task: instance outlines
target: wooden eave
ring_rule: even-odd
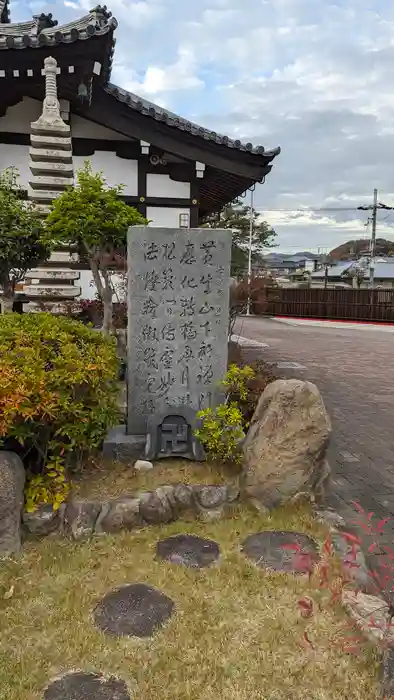
[[[244,150],[236,146],[218,143],[206,136],[213,132],[201,129],[201,136],[155,118],[153,105],[150,113],[145,114],[118,100],[108,93],[105,86],[98,86],[93,92],[93,98],[90,106],[73,104],[73,112],[85,118],[108,128],[129,138],[146,141],[164,152],[168,152],[187,160],[204,162],[207,167],[203,178],[199,179],[200,191],[199,201],[200,207],[200,218],[218,210],[239,196],[255,183],[262,182],[271,169],[273,160],[280,152],[279,148],[258,153]]]

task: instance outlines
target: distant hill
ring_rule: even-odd
[[[335,260],[345,260],[355,258],[368,253],[369,249],[369,240],[363,239],[357,239],[346,242],[334,249],[329,253],[329,257]],[[394,256],[394,242],[386,239],[378,238],[376,240],[376,255],[383,256],[387,256],[391,255]]]

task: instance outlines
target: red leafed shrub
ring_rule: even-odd
[[[277,286],[275,282],[270,278],[253,276],[251,280],[250,290],[251,304],[251,312],[258,315],[264,314],[267,309],[267,287]],[[244,279],[231,288],[230,297],[230,301],[231,307],[236,307],[241,311],[247,304],[249,289],[248,280]]]
[[[96,299],[92,300],[86,299],[80,299],[76,301],[63,303],[63,312],[61,315],[80,320],[86,325],[91,323],[93,327],[98,328],[102,326],[103,320],[103,305],[101,300]],[[116,329],[127,327],[127,307],[126,302],[118,302],[113,304],[113,327]]]
[[[341,604],[343,593],[347,590],[359,594],[359,590],[351,571],[361,566],[357,561],[357,554],[362,545],[361,538],[349,532],[341,533],[348,545],[348,550],[342,559],[339,571],[337,557],[330,534],[326,537],[322,547],[320,561],[315,565],[309,553],[302,551],[299,545],[290,544],[283,547],[294,552],[293,566],[296,571],[308,574],[310,584],[315,588],[329,592],[328,606]],[[372,553],[376,551],[385,552],[388,560],[379,563],[378,567],[368,572],[375,593],[382,598],[382,610],[387,607],[387,617],[385,623],[378,623],[371,614],[368,623],[369,628],[379,628],[383,634],[380,643],[383,648],[387,645],[386,634],[394,625],[394,548],[380,545],[379,538],[384,532],[384,528],[390,518],[381,519],[377,523],[373,522],[374,512],[366,513],[359,503],[353,503],[360,517],[352,523],[359,526],[372,541],[369,545],[368,552]],[[332,640],[333,646],[339,646],[344,653],[358,653],[365,640],[355,623],[349,622],[343,629],[340,635]],[[304,596],[298,603],[300,614],[304,620],[311,621],[316,611],[323,614],[324,608],[318,598],[312,594],[312,597]],[[307,625],[303,632],[302,645],[315,650]]]

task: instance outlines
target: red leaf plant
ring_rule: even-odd
[[[351,590],[357,595],[360,591],[352,573],[361,566],[357,561],[357,554],[362,545],[361,539],[350,532],[341,532],[348,546],[348,550],[342,559],[340,573],[336,573],[335,568],[336,555],[330,534],[327,535],[322,546],[320,561],[315,565],[309,552],[303,552],[299,544],[283,545],[284,549],[294,551],[293,564],[294,572],[307,574],[310,583],[316,582],[318,588],[331,592],[328,607],[341,602],[344,590]],[[370,615],[368,625],[372,629],[380,629],[382,633],[381,647],[386,649],[389,644],[387,637],[388,633],[394,625],[394,548],[380,545],[379,538],[384,532],[384,527],[392,518],[384,518],[374,523],[374,513],[365,511],[359,503],[352,502],[360,517],[352,523],[358,525],[367,536],[375,538],[368,548],[369,554],[378,551],[386,553],[388,561],[380,562],[377,568],[367,571],[375,593],[383,599],[382,610],[388,607],[386,619],[383,623],[376,621],[373,614]],[[365,639],[355,623],[350,622],[345,624],[332,641],[332,645],[340,648],[343,653],[358,654]],[[323,612],[322,604],[313,598],[306,596],[298,601],[300,616],[307,621],[311,621],[316,611]],[[304,648],[316,649],[307,628],[303,633],[301,644]]]

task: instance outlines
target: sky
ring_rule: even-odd
[[[215,131],[269,148],[281,146],[282,151],[264,185],[258,185],[254,194],[254,205],[277,233],[278,251],[311,250],[325,252],[346,240],[370,236],[371,226],[365,226],[369,213],[357,211],[357,206],[371,204],[374,187],[378,188],[380,201],[394,206],[394,3],[389,0],[200,0],[107,0],[108,7],[119,22],[111,81]],[[38,12],[51,12],[61,23],[80,17],[92,7],[92,0],[65,0],[56,2],[11,0],[12,21],[21,21]],[[377,236],[394,239],[394,213],[379,212]]]

